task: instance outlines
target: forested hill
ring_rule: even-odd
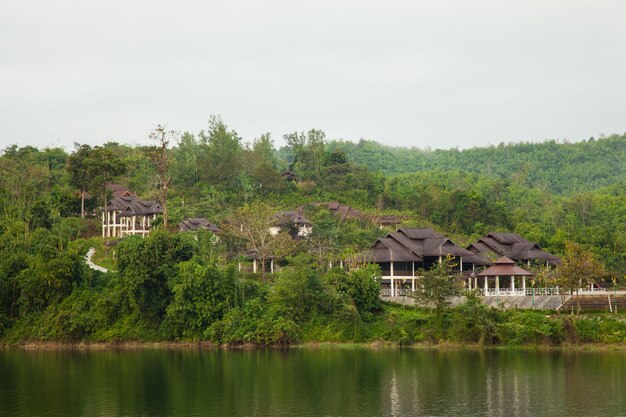
[[[556,194],[571,195],[624,181],[626,177],[626,134],[574,143],[558,143],[553,140],[540,143],[527,143],[505,144],[481,148],[441,150],[426,150],[386,146],[371,140],[362,140],[357,143],[345,141],[331,141],[328,148],[343,150],[351,162],[365,165],[371,170],[378,171],[388,174],[395,174],[434,170],[471,172],[491,177],[513,178],[519,182],[531,186],[549,189]]]

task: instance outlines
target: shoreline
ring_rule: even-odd
[[[449,342],[443,342],[438,344],[424,343],[403,346],[384,341],[364,342],[311,342],[289,345],[273,345],[261,346],[249,344],[237,345],[217,345],[213,343],[204,341],[190,342],[169,342],[125,341],[123,342],[26,342],[10,343],[0,342],[0,349],[15,349],[33,351],[48,351],[79,350],[101,351],[153,349],[160,350],[214,350],[237,351],[273,350],[308,349],[306,350],[337,349],[407,350],[413,349],[422,350],[450,351],[459,350],[521,350],[574,352],[575,351],[626,351],[626,343],[612,344],[573,344],[551,345],[547,344],[511,346],[501,345],[464,344]]]

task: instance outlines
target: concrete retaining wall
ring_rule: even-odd
[[[489,296],[480,298],[486,305],[504,309],[516,308],[521,309],[534,309],[557,310],[561,308],[563,300],[560,296],[513,296],[515,297],[508,296],[504,297]],[[400,304],[409,305],[415,305],[415,300],[410,297],[382,297],[383,300]],[[457,305],[465,302],[465,297],[455,297],[450,300],[452,305]],[[571,297],[565,295],[564,300],[566,301]]]

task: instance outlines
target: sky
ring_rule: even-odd
[[[577,141],[601,134],[626,133],[626,2],[622,0],[505,0],[371,1],[289,0],[169,1],[1,0],[0,5],[0,149],[13,144],[72,149],[75,142],[97,145],[109,141],[146,145],[151,128],[164,123],[168,128],[195,133],[207,128],[210,115],[219,115],[248,142],[268,131],[279,147],[286,132],[323,129],[329,139],[372,139],[388,145],[427,148],[464,148],[509,142],[555,139]]]

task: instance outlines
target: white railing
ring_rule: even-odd
[[[395,293],[394,295],[395,297],[404,296],[410,296],[413,292],[413,290],[409,289],[395,289]],[[380,290],[380,296],[383,297],[391,297],[392,295],[391,288],[384,288]]]
[[[478,295],[497,296],[545,296],[560,295],[562,291],[557,287],[549,287],[545,288],[534,288],[518,289],[502,288],[498,289],[494,288],[488,288],[486,294],[484,288],[477,289]],[[607,293],[607,290],[603,288],[595,288],[592,290],[587,288],[583,289],[579,289],[579,294]]]
[[[560,294],[558,287],[551,287],[547,288],[534,288],[518,289],[502,288],[498,289],[494,288],[488,288],[486,294],[483,288],[477,290],[479,295],[494,296],[530,296],[534,295],[539,296],[556,295]]]
[[[600,287],[602,288],[597,288],[591,289],[587,288],[583,289],[579,289],[579,294],[585,294],[602,293],[606,293],[608,289]]]
[[[502,288],[498,289],[494,288],[488,288],[486,294],[484,288],[475,289],[479,296],[501,296],[505,297],[510,296],[553,296],[560,295],[562,291],[557,287],[548,287],[546,288],[518,288],[514,289],[506,288]],[[606,294],[607,290],[603,288],[594,288],[593,291],[587,288],[583,289],[579,289],[579,294],[592,294],[597,293],[602,294]],[[414,291],[410,289],[402,289],[396,288],[394,294],[395,297],[404,296],[410,296]],[[380,297],[392,297],[392,288],[384,288],[380,290]]]

